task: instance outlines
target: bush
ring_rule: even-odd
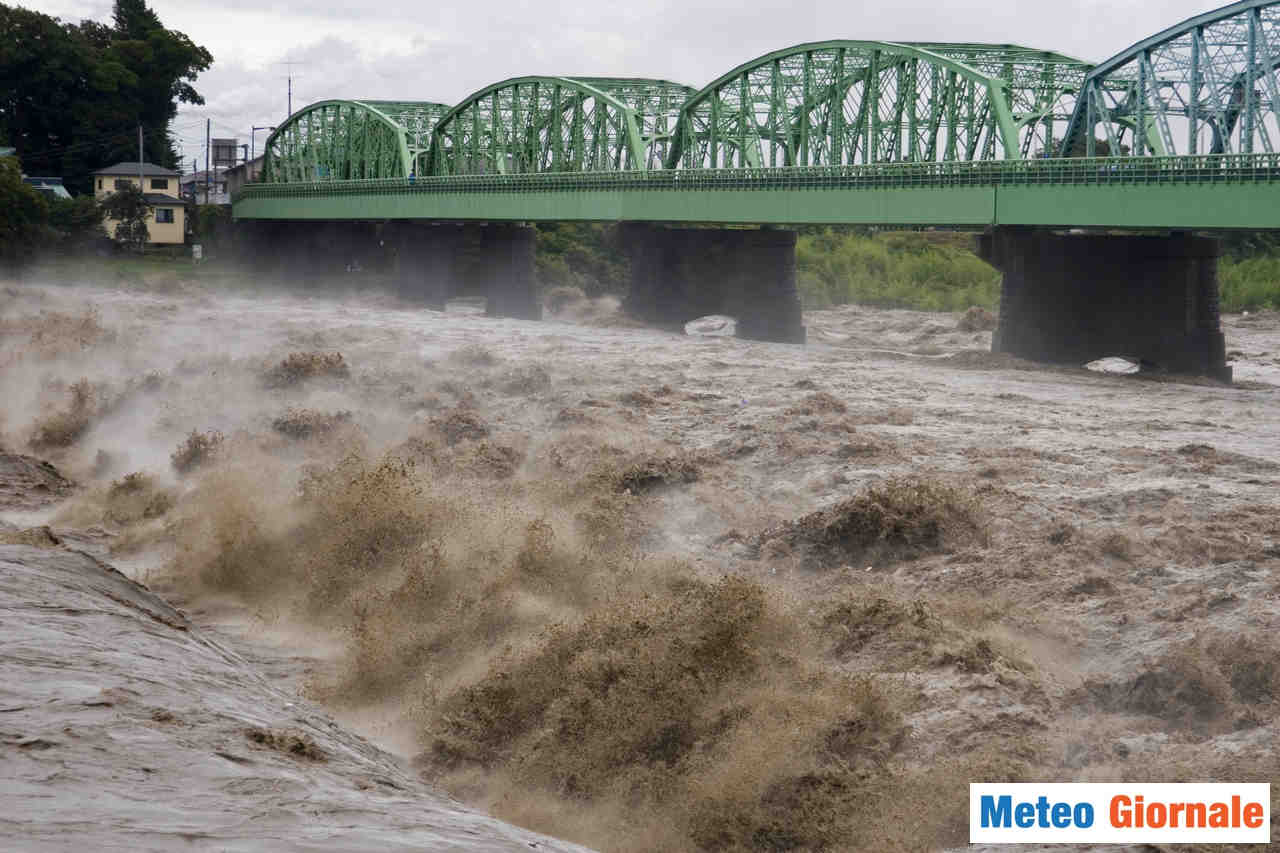
[[[948,232],[894,233],[866,234],[853,229],[828,228],[800,234],[797,245],[798,284],[806,307],[819,308],[850,303],[934,311],[960,311],[972,306],[994,309],[998,303],[1000,274],[973,253],[971,235]]]
[[[536,262],[537,281],[543,290],[561,287],[578,288],[588,297],[595,298],[607,293],[625,294],[629,276],[629,261],[616,239],[614,229],[610,226],[591,223],[539,223]],[[557,308],[548,306],[554,314]]]
[[[48,204],[40,193],[23,183],[17,158],[0,156],[0,263],[21,261],[30,256],[43,236],[48,217]]]
[[[1237,260],[1223,259],[1219,266],[1219,278],[1221,290],[1220,304],[1222,311],[1235,312],[1247,310],[1280,309],[1280,255],[1262,255]]]

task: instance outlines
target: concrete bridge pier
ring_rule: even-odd
[[[993,337],[992,349],[1032,360],[1079,364],[1107,356],[1120,356],[1176,372],[1206,375],[1226,381],[1231,379],[1219,317],[1217,268],[1218,240],[1179,233],[1163,236],[1057,234],[1048,230],[1018,227],[999,227],[979,238],[979,255],[1003,273],[999,325]]]
[[[459,227],[454,225],[434,225],[422,223],[396,223],[394,230],[396,245],[395,277],[398,295],[406,301],[418,303],[435,310],[443,311],[449,298],[457,293],[457,248]]]
[[[263,220],[243,222],[235,226],[233,244],[226,248],[257,271],[284,279],[290,283],[308,287],[315,286],[319,281],[341,277],[357,264],[364,268],[377,263],[380,253],[376,229],[372,224],[360,222],[316,222]]]
[[[507,224],[489,224],[481,230],[481,249],[479,256],[478,279],[487,294],[486,316],[538,320],[542,319],[542,309],[537,297],[535,268],[536,231],[533,227]]]
[[[795,232],[782,230],[666,228],[639,223],[624,223],[621,237],[631,256],[631,284],[625,308],[633,315],[660,326],[677,327],[699,316],[719,313],[737,318],[737,333],[740,338],[789,343],[804,343],[805,337],[795,273]]]
[[[403,299],[442,311],[448,299],[469,293],[482,294],[487,298],[486,312],[487,316],[541,319],[541,306],[537,299],[534,256],[536,233],[532,227],[501,224],[474,224],[411,222],[392,222],[391,232],[396,246],[396,289]]]

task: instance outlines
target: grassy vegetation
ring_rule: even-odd
[[[1221,290],[1221,309],[1226,312],[1253,311],[1263,309],[1280,309],[1280,253],[1234,259],[1229,256],[1222,259],[1219,266],[1219,278]]]
[[[813,309],[851,303],[888,307],[957,312],[973,305],[995,309],[999,296],[999,274],[974,254],[971,234],[950,232],[892,232],[870,233],[864,229],[824,228],[802,231],[797,246],[798,279],[805,307]]]
[[[616,231],[612,226],[594,223],[539,223],[538,228],[536,266],[538,284],[544,291],[559,286],[579,288],[587,297],[597,297],[606,293],[625,294],[629,277],[629,264],[624,247],[620,246],[616,238]]]
[[[973,253],[973,234],[958,232],[871,232],[865,229],[827,228],[802,230],[797,247],[798,279],[806,308],[820,308],[849,303],[924,310],[957,311],[972,306],[994,309],[998,308],[1000,275]],[[1223,237],[1224,254],[1219,267],[1222,311],[1228,312],[1280,308],[1280,241],[1267,234],[1248,233]]]

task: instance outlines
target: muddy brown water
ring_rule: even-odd
[[[349,381],[290,392],[288,405],[352,413],[372,448],[391,446],[431,413],[412,401],[435,393],[441,366],[461,347],[480,344],[500,363],[475,369],[475,393],[490,422],[509,432],[537,436],[552,430],[564,410],[586,413],[602,434],[635,435],[715,460],[700,482],[665,495],[662,550],[691,561],[701,573],[743,572],[816,607],[845,590],[877,583],[894,592],[997,604],[1007,614],[988,629],[1037,673],[937,668],[894,675],[916,692],[904,760],[925,764],[1001,739],[1035,738],[1048,745],[1039,770],[1053,780],[1174,779],[1190,768],[1275,774],[1279,697],[1261,694],[1218,721],[1189,720],[1172,691],[1152,687],[1156,663],[1186,643],[1280,636],[1280,315],[1229,316],[1223,320],[1237,380],[1234,386],[1167,376],[1121,376],[1028,364],[989,354],[990,333],[958,331],[958,316],[849,307],[805,313],[810,343],[803,347],[689,336],[612,324],[606,307],[591,322],[489,320],[472,304],[454,303],[446,313],[412,309],[374,292],[325,297],[146,292],[25,285],[5,292],[3,445],[26,453],[32,423],[80,376],[134,396],[93,423],[71,447],[42,454],[84,487],[142,469],[179,489],[168,456],[190,430],[264,431],[284,406],[251,378],[293,350],[340,351],[352,369]],[[424,788],[403,763],[415,749],[391,711],[340,712],[341,727],[313,705],[294,713],[308,669],[332,657],[321,642],[263,625],[223,601],[182,600],[195,624],[176,641],[194,669],[179,674],[154,655],[112,704],[94,704],[125,670],[126,646],[107,651],[76,614],[71,551],[49,551],[38,579],[61,610],[3,654],[9,684],[23,671],[27,693],[4,695],[5,751],[23,772],[6,780],[4,836],[33,839],[30,849],[54,849],[71,837],[108,849],[128,832],[153,832],[157,844],[188,835],[197,849],[255,849],[250,820],[296,845],[270,849],[341,849],[338,826],[368,826],[372,837],[412,847],[424,808],[448,838],[523,839],[517,831],[477,816]],[[857,565],[819,573],[745,547],[729,531],[751,532],[829,505],[869,484],[902,475],[941,479],[975,490],[990,521],[987,542],[887,566]],[[238,741],[231,720],[307,728],[344,764],[321,772]],[[20,332],[23,320],[54,311],[76,316],[91,305],[112,339],[35,355]],[[135,580],[150,580],[171,555],[162,550],[111,556],[111,525],[78,530],[54,526],[71,545],[113,562]],[[221,719],[205,744],[164,737],[154,709],[194,709]],[[35,613],[25,567],[40,550],[6,545],[3,575],[11,613]],[[481,379],[533,362],[551,379],[528,394],[500,393]],[[0,512],[12,528],[49,522],[60,504],[13,499]],[[845,413],[786,414],[818,391],[840,400]],[[192,786],[156,781],[192,767]],[[230,753],[259,763],[216,757],[215,739]],[[208,804],[206,821],[182,817]],[[356,777],[372,780],[368,791],[348,785]],[[55,660],[88,661],[71,672]]]

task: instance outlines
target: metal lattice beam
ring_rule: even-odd
[[[1085,80],[1086,97],[1078,104],[1061,151],[1064,157],[1101,153],[1143,155],[1270,152],[1280,135],[1280,25],[1280,0],[1244,0],[1192,18],[1141,41],[1097,66]],[[1097,139],[1106,139],[1111,151],[1099,152]]]
[[[308,105],[296,112],[270,135],[266,141],[262,181],[280,183],[407,177],[414,172],[416,160],[427,150],[431,129],[448,110],[448,106],[427,102],[400,102],[327,100]]]
[[[679,109],[693,89],[670,81],[617,78],[522,77],[503,81],[474,93],[440,119],[436,127],[430,159],[432,175],[643,170],[659,167],[669,148]]]
[[[882,162],[1017,159],[1048,144],[1042,138],[1056,120],[1064,122],[1088,65],[1069,57],[1012,45],[944,44],[833,41],[798,45],[757,58],[729,72],[692,96],[682,109],[676,143],[667,167],[716,168],[739,166],[836,165]]]

